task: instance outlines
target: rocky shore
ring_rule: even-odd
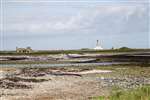
[[[25,99],[32,100],[59,100],[57,99],[64,100],[84,100],[91,99],[91,97],[99,96],[102,95],[106,96],[109,95],[112,87],[116,86],[120,88],[126,89],[130,89],[139,87],[145,85],[150,84],[150,77],[149,79],[150,73],[150,67],[146,67],[134,66],[130,67],[120,66],[116,67],[112,66],[97,66],[93,67],[60,67],[38,68],[1,68],[0,76],[1,74],[0,83],[0,98],[4,99],[5,100],[27,100]]]

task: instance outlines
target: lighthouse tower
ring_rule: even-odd
[[[99,44],[99,40],[97,40],[96,47],[93,49],[98,50],[102,50],[103,49]]]

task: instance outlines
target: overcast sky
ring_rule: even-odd
[[[113,47],[118,48],[124,46],[135,48],[150,48],[149,41],[150,36],[149,27],[149,19],[150,17],[148,9],[149,9],[149,4],[148,0],[92,0],[94,1],[88,0],[80,0],[72,1],[68,0],[69,2],[62,0],[44,0],[46,1],[40,0],[3,0],[2,5],[0,17],[4,19],[1,22],[1,38],[1,50],[11,50],[16,48],[16,46],[21,47],[25,47],[30,46],[34,49],[71,49],[90,48],[94,48],[96,44],[96,40],[100,41],[102,47],[107,49]]]

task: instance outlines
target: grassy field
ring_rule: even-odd
[[[112,94],[110,96],[106,97],[102,96],[93,98],[93,100],[150,100],[150,85],[146,85],[148,86],[143,86],[133,90],[128,90],[126,91],[116,87],[115,86],[112,90]]]
[[[150,49],[133,49],[122,48],[118,49],[114,49],[100,50],[86,49],[72,50],[38,50],[34,51],[31,53],[16,53],[16,51],[0,51],[0,55],[40,55],[55,54],[76,54],[91,53],[114,53],[129,52],[146,52],[150,51]]]
[[[122,90],[115,90],[113,94],[112,92],[112,94],[109,98],[111,99],[109,100],[150,100],[150,86],[142,86],[144,87],[140,87],[134,90],[122,91],[124,90],[120,91]]]

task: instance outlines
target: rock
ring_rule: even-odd
[[[13,82],[4,80],[0,80],[0,88],[11,89],[30,89],[32,87],[29,85],[27,85],[20,83]]]
[[[149,81],[148,79],[141,77],[132,77],[118,78],[108,78],[100,77],[99,80],[103,86],[111,86],[109,87],[114,86],[118,86],[124,88],[134,88],[145,84],[149,84],[150,79]]]

